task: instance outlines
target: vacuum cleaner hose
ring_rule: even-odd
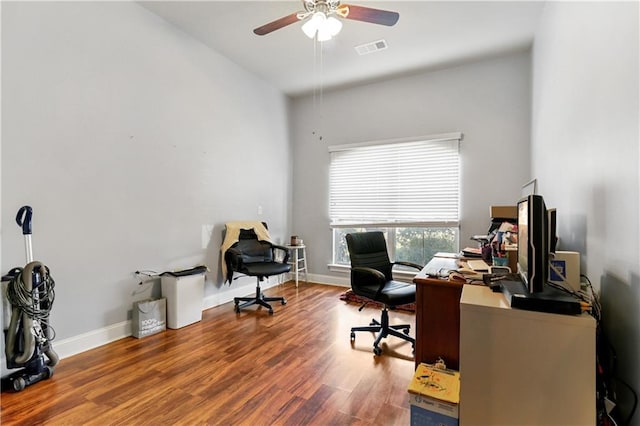
[[[59,361],[59,357],[57,353],[55,352],[51,346],[49,346],[49,348],[45,351],[45,355],[49,358],[49,361],[48,365],[52,367],[56,365]]]
[[[5,351],[7,358],[18,364],[25,364],[33,355],[36,343],[36,337],[41,341],[53,340],[49,335],[52,329],[48,324],[48,320],[55,296],[53,279],[50,275],[47,266],[37,261],[28,264],[10,283],[7,289],[7,297],[13,308],[7,336]],[[50,365],[55,365],[60,360],[49,344],[44,352],[50,358]],[[16,353],[18,349],[20,322],[22,317],[22,353]],[[42,335],[36,336],[36,329],[41,330]],[[39,326],[34,328],[34,322]]]

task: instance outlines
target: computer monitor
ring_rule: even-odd
[[[548,251],[551,255],[556,252],[558,240],[556,228],[557,224],[556,208],[551,208],[547,210],[548,218]]]
[[[542,196],[531,194],[519,201],[517,205],[518,215],[518,260],[517,265],[518,273],[529,293],[534,293],[543,291],[548,275],[549,245],[549,216]]]

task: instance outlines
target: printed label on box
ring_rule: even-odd
[[[454,418],[458,418],[459,414],[459,404],[453,403],[449,403],[432,398],[417,394],[409,393],[409,404],[417,406],[430,411]]]
[[[411,426],[458,426],[459,423],[458,419],[454,418],[419,407],[415,405],[411,405],[410,410],[410,422]]]
[[[554,281],[562,282],[566,280],[567,275],[566,268],[566,261],[562,260],[552,260],[551,263],[553,266],[553,268],[549,268],[549,280]]]

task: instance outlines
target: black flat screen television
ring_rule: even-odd
[[[518,215],[518,280],[503,280],[502,290],[512,308],[562,314],[575,315],[582,314],[580,301],[576,298],[547,284],[549,265],[549,261],[556,244],[556,214],[555,209],[547,210],[542,196],[535,194],[531,194],[520,200],[517,205]]]
[[[531,194],[520,200],[517,205],[518,215],[518,257],[517,268],[521,279],[529,293],[542,292],[547,281],[549,254],[549,215],[543,197],[539,195]]]
[[[553,260],[553,255],[556,251],[558,242],[558,239],[556,231],[557,225],[557,214],[555,208],[551,208],[547,210],[548,214],[548,243],[549,247],[548,250],[550,254],[549,261]]]

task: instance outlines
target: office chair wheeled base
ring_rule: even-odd
[[[255,304],[262,306],[268,309],[270,315],[273,315],[273,309],[271,305],[266,302],[280,301],[282,305],[286,305],[286,299],[283,297],[268,297],[263,294],[259,285],[257,285],[256,290],[256,297],[234,297],[235,309],[235,313],[240,313],[240,310],[246,307],[251,306]],[[245,302],[241,304],[240,302]]]
[[[415,350],[415,339],[409,336],[410,324],[393,325],[389,325],[389,317],[386,305],[382,311],[382,316],[380,322],[375,319],[372,320],[369,326],[352,327],[350,337],[352,343],[356,338],[355,332],[360,331],[379,333],[376,338],[373,345],[373,353],[378,356],[382,354],[382,350],[379,346],[382,339],[390,335],[400,338],[409,342],[412,344],[412,350]],[[397,330],[402,330],[402,333]]]

